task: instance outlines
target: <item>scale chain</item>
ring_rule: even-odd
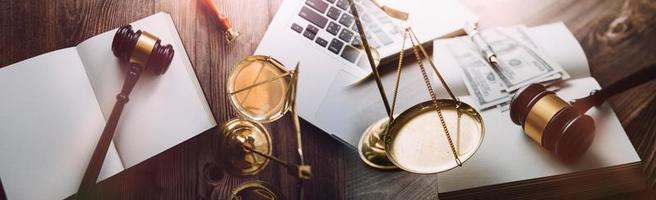
[[[444,131],[453,154],[456,162],[458,166],[462,166],[462,162],[459,158],[458,153],[456,153],[456,149],[451,138],[443,116],[440,108],[437,102],[437,99],[434,91],[431,85],[422,60],[419,54],[418,45],[420,45],[416,37],[411,37],[415,35],[409,27],[407,27],[405,33],[410,35],[414,53],[421,70],[424,81],[430,94],[433,105],[435,108]],[[426,54],[424,57],[428,57]]]

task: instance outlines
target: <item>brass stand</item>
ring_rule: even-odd
[[[411,28],[405,28],[397,69],[394,94],[391,106],[389,102],[376,65],[374,56],[370,47],[354,0],[349,0],[351,13],[354,17],[357,30],[372,71],[373,76],[380,94],[382,101],[387,113],[386,117],[370,125],[363,133],[358,144],[359,157],[369,166],[379,169],[391,169],[400,168],[406,171],[425,174],[430,173],[435,173],[448,170],[456,166],[461,166],[463,161],[468,159],[474,153],[468,154],[461,161],[459,148],[454,143],[443,113],[442,109],[454,109],[457,113],[456,135],[459,139],[461,132],[461,118],[463,113],[472,119],[475,124],[469,124],[469,130],[478,130],[478,132],[467,132],[467,134],[479,134],[480,139],[475,147],[477,150],[482,142],[483,129],[481,115],[468,105],[456,98],[437,69]],[[436,123],[440,124],[448,144],[450,153],[453,158],[453,163],[441,160],[431,164],[439,163],[430,167],[404,166],[395,155],[398,149],[418,149],[408,144],[398,147],[394,143],[400,127],[404,127],[412,119],[424,113],[434,111],[437,116]],[[400,114],[397,122],[394,115],[394,111],[397,98],[406,42],[407,37],[411,40],[413,53],[421,70],[422,76],[431,98],[431,100],[416,105]],[[423,59],[427,59],[433,71],[437,76],[449,94],[450,99],[438,99],[435,91],[431,84],[427,71],[423,63]],[[410,162],[414,163],[418,160],[422,160],[425,152],[434,152],[440,148],[433,145],[428,145],[421,149],[424,151],[411,156],[416,159]],[[387,14],[402,20],[407,19],[407,15],[401,16],[393,14]],[[432,127],[434,123],[424,124],[424,127]]]
[[[251,175],[255,175],[265,167],[268,163],[269,159],[253,152],[256,152],[270,156],[272,152],[272,143],[270,135],[261,125],[244,119],[236,118],[226,123],[223,128],[222,153],[226,156],[226,160],[229,164],[227,170],[231,174],[242,176]],[[245,147],[252,149],[253,151],[248,150]]]
[[[388,159],[385,148],[385,137],[389,123],[389,118],[382,118],[382,119],[370,125],[363,133],[359,141],[358,146],[358,152],[360,157],[362,161],[371,166],[378,169],[395,169],[399,168],[395,165]]]

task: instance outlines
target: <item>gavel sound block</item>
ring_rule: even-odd
[[[97,180],[111,141],[118,123],[119,118],[125,105],[129,100],[129,96],[140,76],[142,71],[146,70],[158,75],[165,73],[173,58],[174,51],[171,45],[162,45],[160,39],[150,33],[139,30],[135,33],[130,25],[120,27],[113,38],[112,47],[113,54],[121,60],[129,62],[129,69],[122,88],[120,92],[117,96],[117,101],[104,128],[85,173],[77,194],[77,199],[90,199],[91,189]]]

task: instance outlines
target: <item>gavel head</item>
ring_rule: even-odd
[[[174,54],[174,50],[170,44],[166,45],[161,45],[161,40],[150,33],[139,30],[136,32],[133,31],[131,25],[127,25],[119,28],[114,37],[112,44],[112,50],[115,56],[124,61],[140,65],[147,70],[159,75],[165,73],[172,60]]]
[[[519,90],[511,100],[510,109],[510,116],[512,121],[516,124],[522,126],[525,134],[562,160],[567,161],[573,161],[579,158],[590,146],[594,137],[594,121],[590,116],[586,115],[559,97],[553,92],[547,91],[545,87],[539,84],[533,84]]]

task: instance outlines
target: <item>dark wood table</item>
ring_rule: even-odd
[[[64,0],[53,1],[45,0],[1,0],[0,8],[0,66],[4,66],[57,49],[73,46],[90,37],[161,11],[170,13],[189,55],[216,119],[221,124],[237,115],[226,98],[225,85],[228,70],[241,59],[253,53],[282,0],[231,0],[219,1],[219,6],[243,34],[234,44],[225,45],[221,28],[212,23],[198,2],[193,0],[138,1]],[[604,87],[650,63],[656,62],[656,2],[649,0],[620,1],[616,0],[502,0],[496,1],[466,0],[465,4],[479,14],[482,28],[519,24],[531,26],[563,20],[582,45],[588,57],[592,74]],[[258,175],[251,177],[235,177],[224,172],[218,149],[218,134],[222,128],[217,127],[199,135],[115,176],[100,183],[97,188],[102,199],[225,199],[230,190],[248,180],[262,180],[279,187],[280,191],[290,199],[295,199],[297,179],[287,174],[284,168],[272,163]],[[305,199],[437,199],[437,175],[419,175],[398,171],[380,171],[369,168],[360,161],[355,151],[338,142],[307,122],[301,121],[306,159],[313,168],[314,177],[305,184]],[[647,182],[643,189],[628,193],[609,191],[601,193],[579,192],[563,194],[565,197],[588,198],[647,197],[656,185],[656,80],[610,99],[610,103],[643,161],[641,173]],[[292,130],[291,118],[287,116],[268,126],[275,140],[274,154],[286,160],[294,158],[295,139],[287,134]],[[586,185],[596,179],[582,179],[574,183]],[[519,196],[523,194],[505,193]],[[546,191],[553,194],[559,191]]]

